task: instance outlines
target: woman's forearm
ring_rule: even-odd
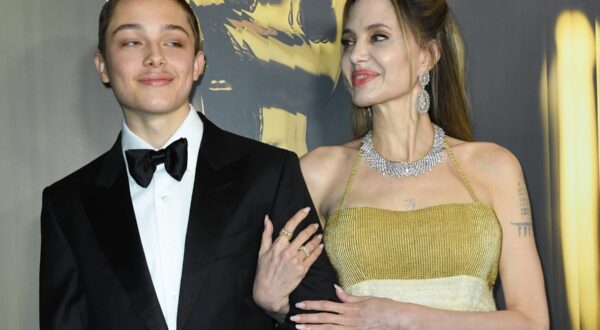
[[[406,322],[409,329],[459,329],[463,330],[474,329],[487,329],[491,330],[496,329],[549,329],[549,321],[546,316],[535,317],[518,311],[511,310],[507,310],[488,312],[473,312],[451,311],[429,308],[417,305],[408,304],[405,309]]]

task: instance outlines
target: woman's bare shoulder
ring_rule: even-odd
[[[339,169],[340,167],[352,162],[360,146],[360,142],[356,140],[341,145],[325,146],[316,148],[302,157],[300,161],[303,172],[309,172],[304,174],[313,174],[328,173],[334,169]]]
[[[360,141],[352,141],[348,143],[340,145],[320,147],[315,149],[301,158],[301,167],[303,175],[316,206],[327,208],[332,201],[338,198],[344,182],[351,171],[352,163],[359,149]]]
[[[467,174],[482,179],[482,181],[495,184],[507,179],[516,179],[521,177],[521,166],[516,156],[508,149],[495,143],[487,142],[467,142],[456,139],[450,138],[446,140],[452,151],[467,173]]]

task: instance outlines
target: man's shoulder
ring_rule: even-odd
[[[261,160],[266,163],[270,163],[277,160],[282,161],[291,158],[298,158],[293,152],[246,137],[240,135],[222,128],[217,124],[213,122],[202,113],[198,113],[204,124],[204,135],[202,139],[208,140],[202,142],[203,147],[206,154],[210,155],[213,160],[218,159],[218,163],[228,163],[238,160],[242,158],[246,160]]]
[[[220,141],[225,143],[225,148],[232,148],[229,150],[236,150],[236,152],[241,152],[251,158],[260,159],[264,161],[277,161],[275,160],[283,161],[291,157],[297,159],[296,154],[288,150],[271,145],[246,137],[225,130],[221,130],[222,134],[226,141]]]
[[[72,189],[77,186],[93,183],[95,178],[98,176],[101,167],[107,157],[108,151],[88,163],[77,170],[71,173],[47,187],[46,190],[51,191],[55,191],[58,193],[63,192],[67,189]]]

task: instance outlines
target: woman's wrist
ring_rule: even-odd
[[[408,303],[401,303],[395,302],[395,307],[392,312],[394,317],[393,326],[394,329],[409,329],[407,330],[416,329],[420,329],[419,322],[419,306],[414,304]]]
[[[275,307],[273,309],[269,310],[266,309],[267,314],[277,321],[279,323],[284,324],[286,320],[286,318],[289,312],[289,303],[285,304],[281,306]]]
[[[277,297],[267,294],[268,290],[262,290],[259,288],[257,289],[256,283],[255,285],[253,296],[255,303],[261,308],[269,313],[274,313],[286,315],[289,311],[289,297],[281,298],[283,297]]]

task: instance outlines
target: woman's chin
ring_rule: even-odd
[[[368,102],[362,101],[362,102],[358,100],[353,100],[353,104],[357,107],[362,108],[367,108],[372,106],[373,104],[374,103]]]

